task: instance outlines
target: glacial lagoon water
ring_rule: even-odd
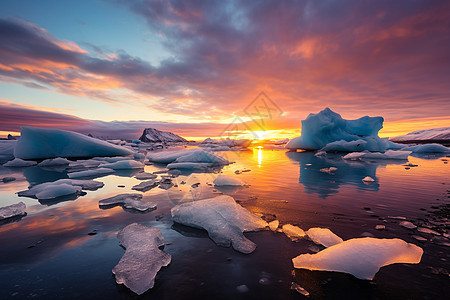
[[[450,190],[448,157],[434,155],[410,156],[408,161],[418,167],[404,167],[405,161],[344,161],[341,154],[329,154],[324,157],[315,157],[313,152],[290,152],[254,148],[247,151],[217,153],[236,163],[223,168],[223,173],[236,176],[248,183],[249,187],[231,188],[220,188],[210,185],[217,174],[185,173],[173,180],[179,185],[168,189],[154,188],[144,193],[145,199],[156,203],[158,208],[144,214],[118,206],[107,209],[99,208],[98,201],[121,193],[134,192],[131,187],[141,182],[133,177],[137,171],[121,172],[95,179],[105,183],[104,187],[80,197],[66,197],[51,202],[17,196],[16,192],[26,190],[28,186],[68,177],[65,169],[32,167],[16,169],[0,167],[1,177],[12,176],[18,180],[0,184],[0,203],[4,206],[23,201],[27,206],[27,216],[0,225],[0,299],[286,299],[298,299],[304,297],[290,289],[291,283],[296,282],[310,293],[310,299],[445,299],[450,292],[449,278],[450,264],[450,247],[431,241],[433,235],[405,228],[398,224],[403,217],[417,225],[443,233],[449,230],[449,202]],[[395,264],[381,268],[373,281],[359,280],[347,274],[293,269],[291,259],[302,253],[313,253],[317,245],[307,240],[292,242],[284,234],[265,231],[244,234],[258,246],[252,254],[246,255],[229,248],[220,247],[207,237],[207,232],[172,223],[169,210],[178,203],[212,197],[222,193],[230,195],[244,207],[270,221],[276,218],[282,224],[294,224],[306,230],[312,227],[327,227],[345,240],[369,234],[379,238],[399,238],[424,248],[424,253],[420,264]],[[134,222],[159,228],[168,244],[163,249],[172,255],[172,264],[161,269],[156,278],[155,287],[139,297],[122,285],[117,285],[111,270],[118,263],[124,252],[116,237],[118,231]],[[151,172],[164,170],[165,165],[147,165],[144,171]],[[328,174],[319,170],[332,166],[338,169]],[[374,178],[376,182],[366,184],[361,179],[367,176]],[[423,236],[427,241],[419,242],[412,235]],[[375,230],[376,225],[385,225],[385,230]],[[235,170],[251,170],[236,175]],[[196,188],[190,186],[200,183]]]

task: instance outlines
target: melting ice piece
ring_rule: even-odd
[[[406,242],[400,239],[380,239],[367,237],[365,238],[356,238],[348,240],[325,249],[315,254],[302,254],[292,259],[295,268],[300,268],[312,270],[342,272],[351,274],[360,279],[372,280],[380,267],[396,263],[419,263],[423,254],[423,250],[417,246]]]
[[[367,176],[361,180],[364,182],[374,182],[375,180],[369,176]]]
[[[21,202],[18,203],[0,208],[0,220],[2,220],[13,217],[17,216],[21,216],[26,214],[25,209],[27,208],[26,207],[25,203]]]
[[[151,153],[147,154],[147,158],[151,161],[161,163],[210,163],[216,165],[224,165],[229,164],[228,160],[220,156],[204,150],[188,149],[189,150],[173,151],[167,151],[155,153]]]
[[[158,181],[153,179],[154,180],[144,181],[142,182],[137,185],[133,186],[132,189],[135,190],[144,192],[149,190],[157,186],[159,182]]]
[[[404,151],[411,151],[417,153],[446,153],[450,152],[450,148],[444,146],[440,144],[433,143],[431,144],[425,144],[423,145],[409,146],[401,149]]]
[[[277,230],[279,226],[279,221],[277,220],[275,220],[270,222],[269,221],[268,225],[271,231],[275,231],[273,232],[277,231]]]
[[[143,173],[139,173],[134,177],[139,180],[143,180],[154,179],[158,177],[156,176],[158,175],[145,172],[141,172]]]
[[[224,175],[220,175],[212,182],[217,186],[243,186],[247,185],[245,182],[240,179],[236,177],[228,176]]]
[[[133,152],[121,146],[113,145],[105,141],[83,135],[75,132],[53,129],[45,129],[28,126],[24,126],[21,130],[21,136],[16,145],[14,152],[15,157],[23,159],[36,159],[60,157],[83,157],[106,156],[114,156],[129,155]]]
[[[59,197],[55,195],[61,194],[59,196],[65,195],[69,195],[77,192],[82,189],[85,190],[95,190],[104,186],[104,183],[92,180],[79,180],[65,179],[61,179],[53,182],[48,182],[44,183],[34,186],[28,190],[18,192],[18,196],[28,197],[42,199],[50,199],[49,196],[53,195],[55,197]],[[69,185],[75,187],[74,189],[69,189],[68,187],[60,188],[61,185]],[[80,189],[75,188],[80,186]],[[40,197],[46,197],[44,198],[38,198]],[[70,193],[68,192],[73,191]]]
[[[342,238],[341,238],[335,234],[330,230],[326,228],[310,228],[310,229],[306,231],[306,234],[314,243],[324,245],[322,246],[329,247],[343,242]]]
[[[32,166],[38,164],[34,161],[26,161],[19,158],[14,158],[13,160],[6,162],[8,163],[3,164],[4,167],[27,167]]]
[[[331,173],[336,171],[337,170],[339,169],[335,167],[330,167],[328,168],[323,168],[319,170],[322,172],[323,172],[331,174]]]
[[[139,296],[154,286],[154,280],[157,273],[163,266],[167,266],[171,261],[171,255],[160,250],[159,247],[164,246],[164,239],[159,229],[154,227],[149,227],[135,223],[127,226],[118,233],[118,237],[120,244],[127,249],[118,264],[114,267],[112,271],[116,278],[117,284],[123,284],[129,288]]]
[[[282,230],[286,235],[289,238],[293,241],[295,241],[302,238],[306,236],[306,233],[299,227],[290,224],[286,224],[282,226]]]
[[[59,157],[57,158],[44,160],[37,165],[40,167],[47,167],[60,166],[69,165],[70,163],[70,161],[64,158]]]
[[[235,202],[233,197],[222,195],[218,197],[180,204],[172,208],[171,213],[173,221],[185,225],[207,230],[210,237],[216,244],[227,247],[231,244],[234,249],[243,253],[250,253],[255,250],[256,245],[244,236],[243,232],[259,230],[264,228],[268,225],[264,220],[253,214]]]
[[[155,209],[157,204],[141,200],[144,196],[141,194],[121,194],[105,199],[99,201],[99,207],[106,207],[114,205],[121,205],[125,208],[131,209],[135,209],[139,211],[146,211],[150,209]]]
[[[309,292],[299,285],[297,283],[293,282],[292,281],[290,289],[295,291],[305,296],[306,297],[307,297],[311,294]]]
[[[115,170],[119,170],[134,169],[144,168],[146,166],[142,163],[134,160],[124,160],[120,161],[109,163],[100,164],[99,167],[102,168],[107,168]]]
[[[71,178],[90,177],[98,177],[104,175],[110,174],[116,172],[112,169],[108,168],[99,168],[97,169],[81,171],[76,172],[68,173],[68,177]]]
[[[409,151],[391,150],[387,150],[387,151],[383,153],[377,152],[368,152],[370,151],[356,152],[350,153],[344,156],[343,159],[393,159],[404,160],[408,159],[408,156],[413,152]]]
[[[422,227],[418,227],[417,229],[418,231],[423,233],[436,235],[440,235],[441,234],[433,230],[426,228]]]
[[[418,227],[412,223],[408,221],[403,221],[399,223],[400,226],[410,229],[414,229]]]
[[[328,151],[349,152],[353,152],[366,150],[367,141],[360,139],[348,142],[344,140],[337,141],[329,143],[322,148],[321,151]]]

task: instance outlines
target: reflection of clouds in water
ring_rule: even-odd
[[[402,164],[406,161],[379,160],[375,161],[362,161],[342,160],[342,154],[328,154],[325,156],[316,157],[313,152],[286,152],[286,156],[291,160],[299,162],[300,172],[299,182],[305,186],[305,193],[317,193],[321,198],[325,198],[332,194],[336,194],[341,186],[349,184],[354,185],[362,190],[379,191],[379,184],[376,175],[376,171],[378,167],[390,164]],[[334,172],[328,173],[319,171],[320,169],[334,167],[339,168]],[[367,176],[372,177],[376,181],[369,184],[364,183],[362,179]]]

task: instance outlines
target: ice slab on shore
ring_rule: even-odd
[[[113,173],[116,172],[112,169],[108,168],[98,168],[96,169],[88,170],[69,173],[68,172],[68,177],[71,178],[90,177],[97,177]]]
[[[99,206],[104,208],[110,206],[117,205],[121,205],[125,208],[131,209],[135,209],[139,211],[146,211],[150,209],[155,209],[157,204],[141,200],[144,196],[141,194],[120,194],[115,196],[101,200],[99,202]]]
[[[387,150],[387,151],[383,153],[377,152],[368,152],[370,151],[356,152],[350,153],[344,156],[343,159],[383,159],[387,160],[391,159],[398,160],[407,160],[409,155],[413,152],[409,151],[391,150],[390,150]]]
[[[338,244],[342,242],[343,242],[342,238],[333,233],[330,229],[326,228],[311,228],[305,232],[306,234],[314,243],[324,245],[322,246],[329,247]]]
[[[14,217],[19,216],[25,215],[27,213],[25,211],[26,207],[25,203],[21,202],[18,203],[3,207],[0,208],[0,220],[2,220]]]
[[[210,237],[217,245],[228,247],[231,245],[237,251],[248,254],[255,250],[256,245],[244,236],[242,232],[253,231],[263,229],[267,226],[267,223],[259,217],[253,214],[235,202],[231,196],[222,195],[217,197],[181,204],[172,208],[171,213],[173,221],[184,225],[207,230]]]
[[[344,141],[344,143],[337,143],[330,145],[330,148],[335,147],[353,148],[356,147],[360,150],[383,151],[388,148],[388,140],[379,138],[377,133],[383,126],[383,117],[370,117],[366,116],[355,120],[345,120],[338,114],[328,108],[325,109],[316,114],[311,113],[302,123],[301,136],[295,138],[288,142],[285,148],[292,149],[316,150],[324,148],[327,144],[339,141]],[[363,145],[360,141],[360,145],[354,144],[346,144],[345,142],[357,141],[360,140],[367,142]]]
[[[21,137],[16,144],[14,154],[16,158],[27,159],[37,159],[61,157],[83,157],[106,156],[119,156],[132,154],[132,151],[120,146],[117,146],[104,141],[86,136],[75,132],[53,129],[46,129],[27,126],[23,126],[21,132]]]
[[[450,152],[450,148],[444,146],[440,144],[433,143],[431,144],[427,144],[411,146],[405,147],[401,149],[404,151],[411,151],[415,153],[446,153]]]
[[[160,250],[159,247],[164,246],[165,242],[161,232],[158,228],[146,226],[134,223],[127,226],[118,233],[118,238],[120,243],[126,250],[119,262],[112,270],[118,284],[123,284],[135,293],[140,295],[153,287],[156,275],[161,268],[168,265],[171,261],[171,255]]]
[[[135,169],[143,168],[146,166],[142,163],[134,160],[124,160],[120,161],[116,161],[116,162],[100,164],[99,167],[102,168],[109,168],[114,170],[118,170]]]
[[[52,193],[56,195],[60,193],[64,194],[63,189],[59,190],[61,185],[69,185],[75,187],[81,188],[79,189],[74,188],[72,194],[80,190],[96,190],[104,186],[104,183],[98,181],[90,180],[79,180],[65,179],[61,179],[53,182],[48,182],[36,185],[32,187],[25,191],[18,192],[18,196],[28,197],[42,199],[38,197],[38,194],[42,196],[48,197]],[[64,191],[70,192],[68,188],[64,188]],[[44,199],[50,199],[49,197]],[[58,197],[57,195],[53,197]]]
[[[400,239],[381,239],[367,237],[363,238],[357,238],[351,239],[327,248],[315,254],[302,254],[292,259],[295,268],[324,271],[331,271],[342,272],[351,274],[360,279],[372,280],[379,268],[390,264],[399,263],[419,263],[423,254],[423,250],[417,246],[406,242]]]
[[[295,241],[305,237],[306,236],[306,232],[305,234],[304,230],[297,226],[295,226],[291,224],[286,224],[282,226],[282,230],[286,235],[289,238],[293,241]]]
[[[249,185],[237,177],[228,176],[224,175],[220,175],[212,182],[217,186],[244,186]]]
[[[33,166],[37,164],[35,161],[26,161],[19,158],[16,158],[12,160],[7,162],[8,163],[3,164],[4,167],[26,167]]]
[[[57,158],[51,159],[46,159],[39,163],[38,166],[41,167],[47,167],[60,166],[69,165],[70,163],[70,161],[64,158],[58,157]]]

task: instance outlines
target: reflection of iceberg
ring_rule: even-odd
[[[376,191],[380,188],[376,178],[376,168],[387,161],[378,163],[355,161],[345,161],[341,159],[341,155],[331,155],[316,157],[313,152],[286,152],[286,156],[290,159],[299,162],[300,168],[300,175],[299,182],[305,186],[305,193],[317,193],[322,199],[332,194],[336,194],[341,185],[351,184],[356,186],[362,190],[369,190]],[[361,180],[367,176],[373,177],[376,181],[368,185],[364,184]],[[339,169],[331,174],[322,172],[319,170],[330,167],[335,167]]]

